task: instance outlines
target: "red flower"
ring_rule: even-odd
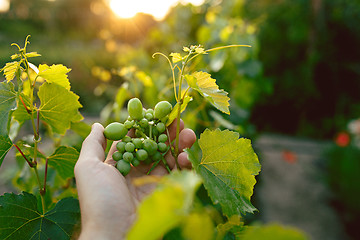
[[[336,144],[341,147],[345,147],[349,145],[350,141],[350,135],[346,132],[341,132],[337,134],[335,141]]]
[[[291,151],[287,150],[283,150],[282,154],[283,160],[289,163],[296,163],[297,159],[297,157],[295,153]]]

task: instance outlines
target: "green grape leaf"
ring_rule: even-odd
[[[196,191],[201,183],[201,179],[192,171],[178,171],[164,177],[153,192],[142,201],[138,208],[137,219],[128,233],[127,238],[125,239],[132,240],[142,239],[153,240],[160,239],[166,232],[180,224],[181,222],[186,216],[191,208]]]
[[[79,114],[78,109],[83,106],[78,102],[79,96],[68,90],[56,84],[45,83],[40,86],[38,94],[41,104],[39,108],[40,112],[40,118],[42,119],[50,125],[54,132],[61,134],[65,134],[66,130],[70,128],[71,122],[77,122],[83,117]]]
[[[71,198],[66,198],[59,201],[53,209],[44,214],[38,209],[36,196],[25,192],[21,194],[6,193],[0,197],[0,239],[6,240],[15,239],[38,239],[45,240],[49,239],[66,240],[70,240],[74,228],[80,219],[80,210],[78,200]]]
[[[4,135],[0,135],[0,168],[1,166],[3,161],[7,153],[9,152],[13,145],[11,140],[10,139],[7,135],[3,136]]]
[[[179,54],[181,53],[171,53],[170,55],[172,58],[172,62],[175,63],[179,62],[183,60],[183,57]]]
[[[30,115],[26,110],[21,100],[22,99],[24,103],[27,107],[29,109],[31,109],[30,104],[30,99],[25,94],[21,93],[19,98],[17,100],[17,109],[14,111],[13,116],[20,124],[20,125],[24,123],[27,120],[31,119]]]
[[[15,75],[17,71],[20,67],[20,63],[16,61],[12,62],[5,63],[7,64],[0,70],[5,72],[4,73],[5,78],[7,81],[8,82],[14,79]]]
[[[198,141],[199,146],[202,152],[202,159],[198,158],[193,150],[186,150],[193,165],[196,171],[203,178],[204,184],[213,202],[220,204],[225,215],[229,217],[236,215],[243,214],[247,212],[251,213],[256,210],[250,202],[250,198],[253,193],[253,188],[256,182],[255,177],[259,172],[261,167],[257,156],[254,152],[249,139],[240,138],[238,133],[227,130],[221,131],[218,129],[213,131],[206,129],[201,135]]]
[[[68,78],[67,73],[71,71],[71,69],[69,69],[61,64],[53,65],[49,67],[48,65],[44,64],[40,64],[39,67],[39,71],[38,76],[42,77],[49,83],[54,83],[59,85],[67,89],[68,90],[70,90],[70,83]]]
[[[211,103],[211,104],[224,113],[229,114],[230,114],[229,107],[228,109],[230,99],[227,95],[228,93],[223,90],[219,90],[219,88],[217,84],[216,85],[216,80],[212,78],[210,74],[205,72],[195,72],[190,75],[185,75],[185,78],[189,86],[193,89],[197,91]]]
[[[11,113],[12,115],[12,109],[13,111],[16,107],[16,92],[14,91],[14,87],[12,83],[8,83],[2,82],[0,84],[0,135],[8,135],[8,130],[10,118]]]
[[[309,239],[303,232],[298,229],[291,227],[286,227],[276,224],[271,224],[269,225],[252,227],[248,227],[245,231],[241,233],[240,238],[242,240],[267,239],[265,240],[304,240]]]
[[[168,126],[176,119],[178,112],[179,108],[179,104],[177,103],[174,107],[169,115],[169,117],[166,123],[166,126]],[[181,103],[181,108],[180,113],[182,113],[186,108],[189,102],[192,101],[192,97],[189,96],[185,96],[185,97],[182,104]]]
[[[60,147],[56,149],[54,153],[50,156],[48,158],[48,162],[49,166],[53,167],[63,179],[71,178],[74,177],[74,167],[77,160],[79,156],[79,152],[75,149],[71,147],[61,146]]]

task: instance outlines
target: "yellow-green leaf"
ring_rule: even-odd
[[[49,67],[48,65],[44,64],[40,64],[39,67],[39,72],[38,76],[42,77],[49,83],[54,83],[59,85],[67,89],[68,90],[70,90],[70,83],[68,78],[67,73],[71,71],[71,69],[69,69],[61,64],[53,65]]]
[[[212,240],[214,235],[214,225],[212,220],[207,212],[195,212],[190,214],[189,214],[183,222],[182,232],[185,239],[192,240]],[[198,230],[201,229],[201,231]]]
[[[251,227],[248,228],[240,235],[242,240],[267,239],[265,240],[305,240],[309,238],[303,233],[303,232],[298,229],[291,227],[285,227],[278,224],[270,224],[270,225]]]
[[[4,73],[5,78],[7,81],[8,82],[14,79],[16,73],[20,67],[20,66],[19,62],[15,61],[14,62],[10,62],[6,63],[6,65],[0,70],[5,72]]]
[[[216,80],[212,78],[210,74],[205,72],[194,72],[193,74],[189,75],[185,75],[185,78],[187,82],[191,88],[197,91],[204,97],[208,100],[209,100],[211,104],[224,113],[229,114],[230,114],[229,107],[228,109],[230,99],[227,95],[228,93],[223,90],[219,90],[219,88],[217,84],[216,85]]]
[[[183,50],[185,52],[190,52],[190,48],[189,47],[185,47],[184,45]]]
[[[256,210],[250,202],[250,198],[253,193],[253,188],[256,182],[255,177],[260,172],[260,164],[257,156],[254,152],[249,139],[240,138],[238,133],[227,130],[221,131],[218,129],[213,131],[206,129],[201,135],[198,142],[202,152],[202,158],[197,157],[194,150],[186,150],[193,165],[197,173],[202,176],[205,188],[208,190],[209,195],[214,203],[220,203],[223,211],[226,216],[238,215],[248,212],[252,213]]]
[[[20,58],[21,56],[21,54],[17,53],[15,55],[14,53],[11,57],[12,61],[13,60],[17,58]]]
[[[75,122],[79,121],[82,117],[78,111],[79,108],[83,106],[78,102],[79,96],[68,90],[56,84],[52,83],[45,83],[40,86],[38,94],[41,104],[39,108],[40,114],[40,118],[42,119],[50,125],[54,132],[61,134],[65,134],[66,130],[70,128],[71,122]]]
[[[196,53],[199,54],[206,54],[206,53],[205,49],[201,47],[197,47],[195,50]]]
[[[30,53],[26,53],[25,56],[28,58],[41,56],[39,53],[35,52],[28,52]]]
[[[146,87],[152,87],[154,85],[152,80],[151,77],[144,72],[142,71],[137,71],[135,75],[143,84]]]
[[[166,126],[168,126],[176,119],[179,109],[179,104],[177,103],[174,107],[169,115],[169,117],[166,123]],[[192,101],[192,97],[188,96],[185,96],[185,97],[182,104],[181,103],[181,108],[180,113],[182,113],[186,108],[189,102]]]
[[[191,207],[195,193],[195,192],[201,183],[200,179],[193,171],[177,171],[163,178],[154,192],[145,199],[143,201],[138,208],[137,219],[130,230],[126,239],[131,240],[136,240],[140,239],[153,240],[160,239],[166,232],[180,224],[187,214]]]
[[[171,53],[170,55],[172,58],[172,62],[175,63],[179,62],[183,60],[183,57],[179,54],[181,53]]]

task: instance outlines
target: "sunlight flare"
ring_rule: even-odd
[[[151,0],[153,1],[145,0],[110,0],[109,5],[111,9],[118,17],[123,18],[130,18],[134,17],[138,13],[144,13],[152,15],[155,19],[160,20],[164,18],[168,12],[170,8],[180,2],[183,3],[191,3],[195,5],[199,5],[205,1],[203,0],[181,0],[183,1],[177,0]]]

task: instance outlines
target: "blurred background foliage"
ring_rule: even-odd
[[[44,56],[32,59],[34,64],[47,63],[61,63],[73,70],[69,74],[73,91],[79,95],[84,118],[100,118],[104,124],[116,120],[123,120],[122,108],[130,97],[141,97],[145,107],[150,107],[163,98],[174,102],[170,70],[167,62],[159,57],[152,59],[152,53],[161,52],[167,55],[173,52],[180,52],[183,46],[202,44],[206,49],[231,44],[249,44],[253,48],[235,48],[214,52],[196,59],[188,69],[209,71],[220,87],[229,93],[231,116],[225,116],[205,102],[195,92],[191,92],[193,100],[183,118],[187,125],[199,133],[209,126],[229,128],[250,137],[263,132],[272,132],[319,139],[332,139],[339,131],[348,131],[347,127],[350,120],[359,118],[360,104],[360,26],[360,1],[354,0],[206,0],[200,6],[177,4],[161,22],[146,14],[140,13],[130,19],[121,19],[114,14],[105,0],[9,0],[9,9],[0,13],[0,67],[4,66],[15,50],[9,43],[22,43],[27,35],[31,34],[29,50],[38,52]],[[359,183],[356,170],[358,170],[358,145],[347,148],[338,144],[330,154],[329,173],[330,185],[347,200],[342,202],[347,212],[353,212],[357,203],[352,200],[352,195],[343,192],[355,192],[358,196],[360,184],[352,184],[349,189],[349,182]],[[337,158],[344,158],[342,172],[337,171]],[[350,177],[341,182],[335,182],[339,175]]]
[[[232,127],[243,132],[270,131],[319,138],[332,138],[336,132],[344,129],[349,119],[356,118],[360,107],[358,94],[360,87],[360,50],[356,47],[360,39],[360,29],[356,23],[360,20],[360,5],[359,1],[343,0],[280,1],[208,0],[199,6],[178,4],[162,21],[156,21],[151,15],[137,14],[133,19],[122,19],[115,16],[104,0],[33,0],[29,1],[11,0],[9,10],[0,14],[0,65],[4,66],[13,50],[8,42],[20,42],[28,34],[32,34],[31,47],[44,55],[34,61],[60,62],[72,68],[71,77],[73,90],[80,95],[85,115],[98,115],[115,96],[119,87],[126,82],[138,82],[136,91],[130,89],[128,97],[144,95],[149,107],[155,100],[151,97],[155,94],[162,98],[169,94],[170,73],[166,61],[150,58],[153,53],[159,51],[167,54],[180,51],[182,47],[192,44],[202,44],[207,48],[230,44],[251,44],[251,49],[241,48],[215,52],[195,62],[196,67],[210,72],[220,86],[230,93],[232,115],[227,119],[206,105],[195,104],[199,109],[198,118],[188,117],[191,127],[205,126],[214,121],[221,125],[233,123]],[[148,79],[148,91],[144,91],[144,77]],[[135,88],[130,83],[127,88]]]

